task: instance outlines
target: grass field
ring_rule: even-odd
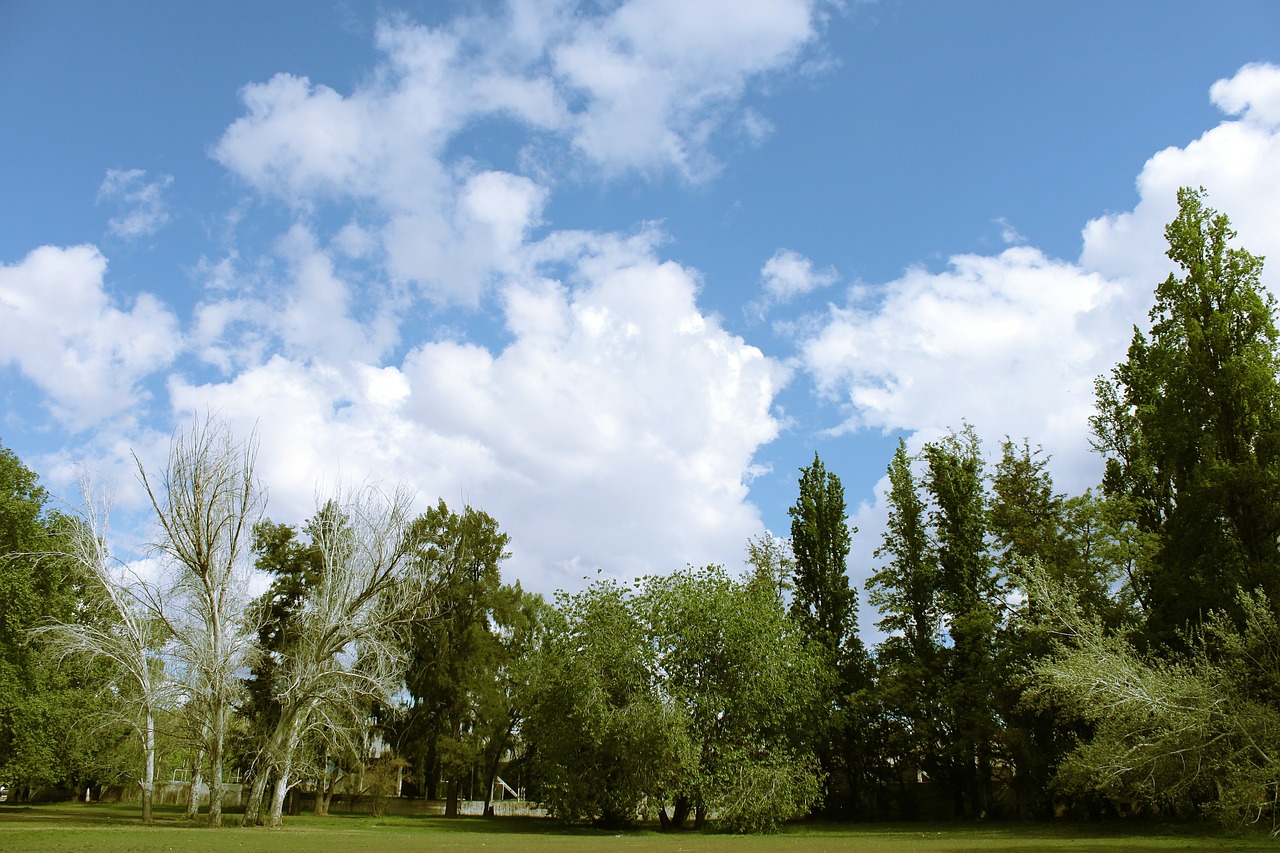
[[[742,837],[710,834],[670,834],[641,830],[619,833],[561,827],[550,821],[534,818],[456,818],[395,816],[377,820],[366,815],[288,818],[282,830],[195,827],[181,822],[179,809],[157,809],[158,824],[144,828],[137,806],[70,804],[28,807],[0,804],[0,850],[15,853],[57,851],[121,851],[125,853],[204,853],[235,853],[311,851],[347,853],[358,851],[501,851],[505,853],[551,853],[600,850],[627,853],[745,853],[752,851],[830,851],[834,853],[925,853],[936,851],[1069,851],[1073,853],[1190,850],[1277,851],[1280,843],[1263,833],[1226,833],[1204,827],[1140,823],[1064,824],[1001,823],[983,824],[798,824],[775,836]]]

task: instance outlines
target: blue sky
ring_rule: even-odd
[[[0,436],[60,494],[71,494],[78,463],[117,483],[118,529],[144,517],[128,454],[158,464],[173,430],[207,407],[261,436],[260,469],[275,520],[300,521],[312,510],[317,484],[341,478],[409,483],[423,502],[470,502],[491,512],[514,537],[509,572],[540,592],[577,584],[597,568],[623,577],[703,562],[739,563],[747,536],[786,531],[797,471],[816,452],[842,477],[858,527],[851,576],[867,577],[885,513],[876,488],[899,436],[914,447],[967,418],[993,449],[1006,434],[1044,445],[1063,490],[1092,485],[1100,467],[1087,445],[1092,379],[1117,361],[1166,267],[1161,238],[1179,185],[1205,185],[1250,250],[1280,258],[1280,6],[1266,2],[857,3],[640,1],[578,4],[548,0],[506,3],[4,3],[0,12]]]

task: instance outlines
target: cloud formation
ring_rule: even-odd
[[[377,236],[387,272],[438,303],[472,304],[510,268],[510,255],[537,226],[554,171],[538,163],[585,162],[599,175],[675,173],[691,181],[706,177],[717,169],[712,144],[727,129],[746,126],[757,140],[764,125],[740,105],[750,81],[793,67],[816,35],[816,4],[807,0],[689,3],[666,0],[631,0],[594,15],[561,3],[512,2],[496,17],[472,16],[435,29],[400,20],[382,22],[376,36],[382,60],[368,82],[347,95],[303,77],[284,73],[242,89],[246,113],[229,126],[215,148],[215,158],[257,190],[306,212],[325,202],[352,201],[373,206],[361,226]],[[514,173],[515,162],[502,169],[481,169],[468,160],[448,157],[448,144],[462,131],[484,121],[514,121],[530,134],[521,159],[536,177]]]
[[[164,175],[152,181],[146,179],[146,171],[138,169],[126,170],[109,169],[98,191],[98,202],[115,202],[121,213],[108,221],[108,233],[129,241],[152,236],[168,223],[169,218],[168,207],[163,193],[173,182],[172,176]]]
[[[56,247],[47,245],[36,249],[15,265],[0,265],[0,329],[0,364],[14,365],[47,396],[50,410],[67,427],[78,432],[147,400],[148,394],[139,383],[146,377],[169,366],[182,347],[176,316],[155,297],[141,292],[128,308],[118,307],[105,291],[106,258],[93,246]]]
[[[815,270],[811,260],[795,251],[779,248],[761,269],[761,280],[765,294],[772,300],[780,303],[835,283],[839,277],[833,266]]]
[[[1078,262],[1049,259],[1032,246],[1016,246],[994,256],[954,256],[943,273],[915,269],[876,289],[877,298],[865,303],[867,288],[855,289],[846,305],[832,306],[819,327],[800,342],[803,363],[822,394],[843,404],[847,416],[842,429],[902,430],[925,439],[968,420],[990,442],[1027,437],[1053,451],[1061,486],[1079,490],[1093,483],[1100,466],[1089,445],[1087,419],[1093,409],[1093,381],[1124,357],[1134,322],[1145,316],[1156,284],[1174,270],[1165,253],[1164,225],[1175,216],[1178,187],[1203,185],[1210,189],[1209,203],[1230,215],[1241,245],[1258,254],[1280,257],[1280,225],[1274,215],[1274,199],[1280,197],[1280,68],[1252,64],[1212,86],[1211,98],[1229,117],[1182,148],[1171,147],[1152,156],[1136,180],[1140,198],[1133,211],[1102,216],[1086,224]],[[1274,263],[1263,279],[1275,291],[1280,282]]]
[[[413,347],[400,364],[382,366],[362,360],[273,357],[224,381],[198,385],[175,379],[170,391],[179,413],[213,406],[247,429],[256,424],[262,436],[263,479],[272,484],[273,511],[294,518],[310,510],[316,477],[364,471],[376,479],[407,479],[424,495],[483,506],[514,535],[514,572],[543,591],[577,583],[585,570],[599,567],[624,576],[739,554],[747,537],[760,531],[760,520],[746,493],[754,452],[779,433],[770,405],[787,375],[781,367],[697,309],[697,274],[655,255],[650,234],[630,238],[575,232],[558,234],[534,248],[539,267],[566,269],[564,278],[536,276],[505,285],[501,313],[512,340],[498,351],[464,340],[431,340]]]

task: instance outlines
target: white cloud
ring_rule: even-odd
[[[92,245],[65,247],[45,246],[35,249],[16,265],[0,265],[0,346],[0,364],[13,364],[48,396],[53,413],[67,426],[79,431],[126,410],[149,396],[140,384],[146,376],[164,369],[176,356],[182,344],[174,315],[152,295],[141,292],[127,310],[116,306],[105,288],[106,258]]]
[[[779,249],[763,266],[761,272],[762,285],[766,295],[776,302],[784,302],[796,297],[833,284],[838,280],[838,275],[832,266],[815,271],[811,260],[796,252],[786,249]]]
[[[1210,91],[1214,103],[1235,119],[1226,120],[1183,147],[1169,147],[1149,158],[1137,180],[1140,201],[1132,211],[1098,217],[1085,225],[1081,266],[1131,281],[1136,305],[1144,312],[1156,283],[1173,271],[1173,264],[1165,256],[1164,226],[1176,215],[1176,191],[1183,186],[1203,186],[1209,191],[1208,204],[1228,215],[1239,236],[1239,245],[1270,258],[1280,259],[1280,231],[1275,214],[1275,199],[1280,197],[1280,88],[1280,69],[1272,65],[1247,65],[1234,76],[1215,83]],[[1263,277],[1275,291],[1280,284],[1280,266],[1272,262]]]
[[[762,529],[745,482],[755,451],[778,434],[770,405],[786,377],[784,369],[701,313],[694,301],[699,281],[691,270],[656,258],[650,233],[628,239],[577,232],[557,234],[532,248],[538,265],[571,271],[566,281],[536,276],[504,285],[502,306],[512,341],[498,352],[464,341],[432,341],[413,348],[398,366],[378,366],[368,361],[276,356],[223,382],[198,386],[176,379],[170,389],[178,412],[214,407],[248,430],[256,423],[262,434],[262,478],[271,484],[273,516],[299,519],[311,510],[316,479],[351,473],[387,482],[408,479],[426,500],[468,501],[492,513],[513,536],[512,573],[542,592],[578,582],[582,569],[599,567],[623,576],[718,560],[740,552],[747,537]]]
[[[163,193],[173,182],[172,176],[164,175],[153,181],[147,181],[145,169],[124,170],[110,169],[98,191],[98,201],[116,201],[122,213],[108,221],[108,232],[127,241],[154,235],[168,222],[169,214]]]
[[[552,51],[556,75],[570,91],[585,95],[585,106],[573,114],[572,145],[608,172],[631,169],[649,171],[671,167],[695,181],[716,170],[707,144],[725,123],[725,110],[739,99],[752,77],[793,65],[802,49],[816,37],[813,3],[807,0],[688,2],[680,0],[635,0],[620,5],[605,18],[583,21],[570,38]],[[754,142],[766,127],[747,114],[738,119]]]
[[[632,0],[597,14],[560,3],[512,2],[499,17],[471,16],[435,30],[398,19],[380,24],[376,39],[383,59],[368,82],[346,95],[303,77],[283,73],[242,89],[246,113],[229,126],[213,152],[220,162],[261,192],[283,199],[304,214],[321,201],[339,199],[372,202],[382,221],[363,223],[366,239],[376,230],[391,277],[418,285],[430,300],[473,305],[498,276],[511,272],[511,253],[539,223],[547,189],[526,177],[447,158],[448,142],[474,122],[499,117],[520,123],[533,134],[519,162],[538,162],[537,149],[567,147],[605,176],[634,171],[650,174],[671,170],[692,180],[714,172],[713,140],[726,128],[758,140],[767,123],[739,104],[749,83],[764,74],[794,66],[802,50],[816,37],[814,4],[808,0],[696,3]],[[364,255],[372,253],[367,239],[359,244]]]
[[[1217,81],[1210,89],[1211,100],[1227,115],[1239,115],[1246,121],[1274,129],[1280,122],[1280,67],[1267,63],[1256,63],[1244,66],[1233,77]]]
[[[1028,436],[1079,464],[1089,451],[1080,431],[1092,407],[1092,379],[1109,365],[1115,348],[1090,338],[1092,317],[1109,310],[1118,290],[1104,278],[1064,262],[1050,260],[1035,249],[1016,246],[994,257],[970,255],[952,257],[950,269],[937,275],[918,268],[884,287],[875,305],[834,308],[820,331],[802,344],[802,359],[823,393],[845,402],[850,409],[848,427],[933,432],[970,422],[990,441]]]

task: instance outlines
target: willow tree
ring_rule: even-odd
[[[254,643],[253,632],[243,618],[247,608],[247,586],[253,527],[260,517],[265,500],[254,474],[257,446],[256,434],[245,441],[237,440],[226,422],[208,415],[172,440],[166,467],[151,474],[135,455],[138,474],[158,518],[159,534],[155,547],[169,564],[171,584],[163,596],[161,614],[175,640],[177,656],[186,670],[187,708],[202,717],[209,765],[209,825],[221,825],[224,751],[234,703],[241,686],[235,672],[244,665]]]

